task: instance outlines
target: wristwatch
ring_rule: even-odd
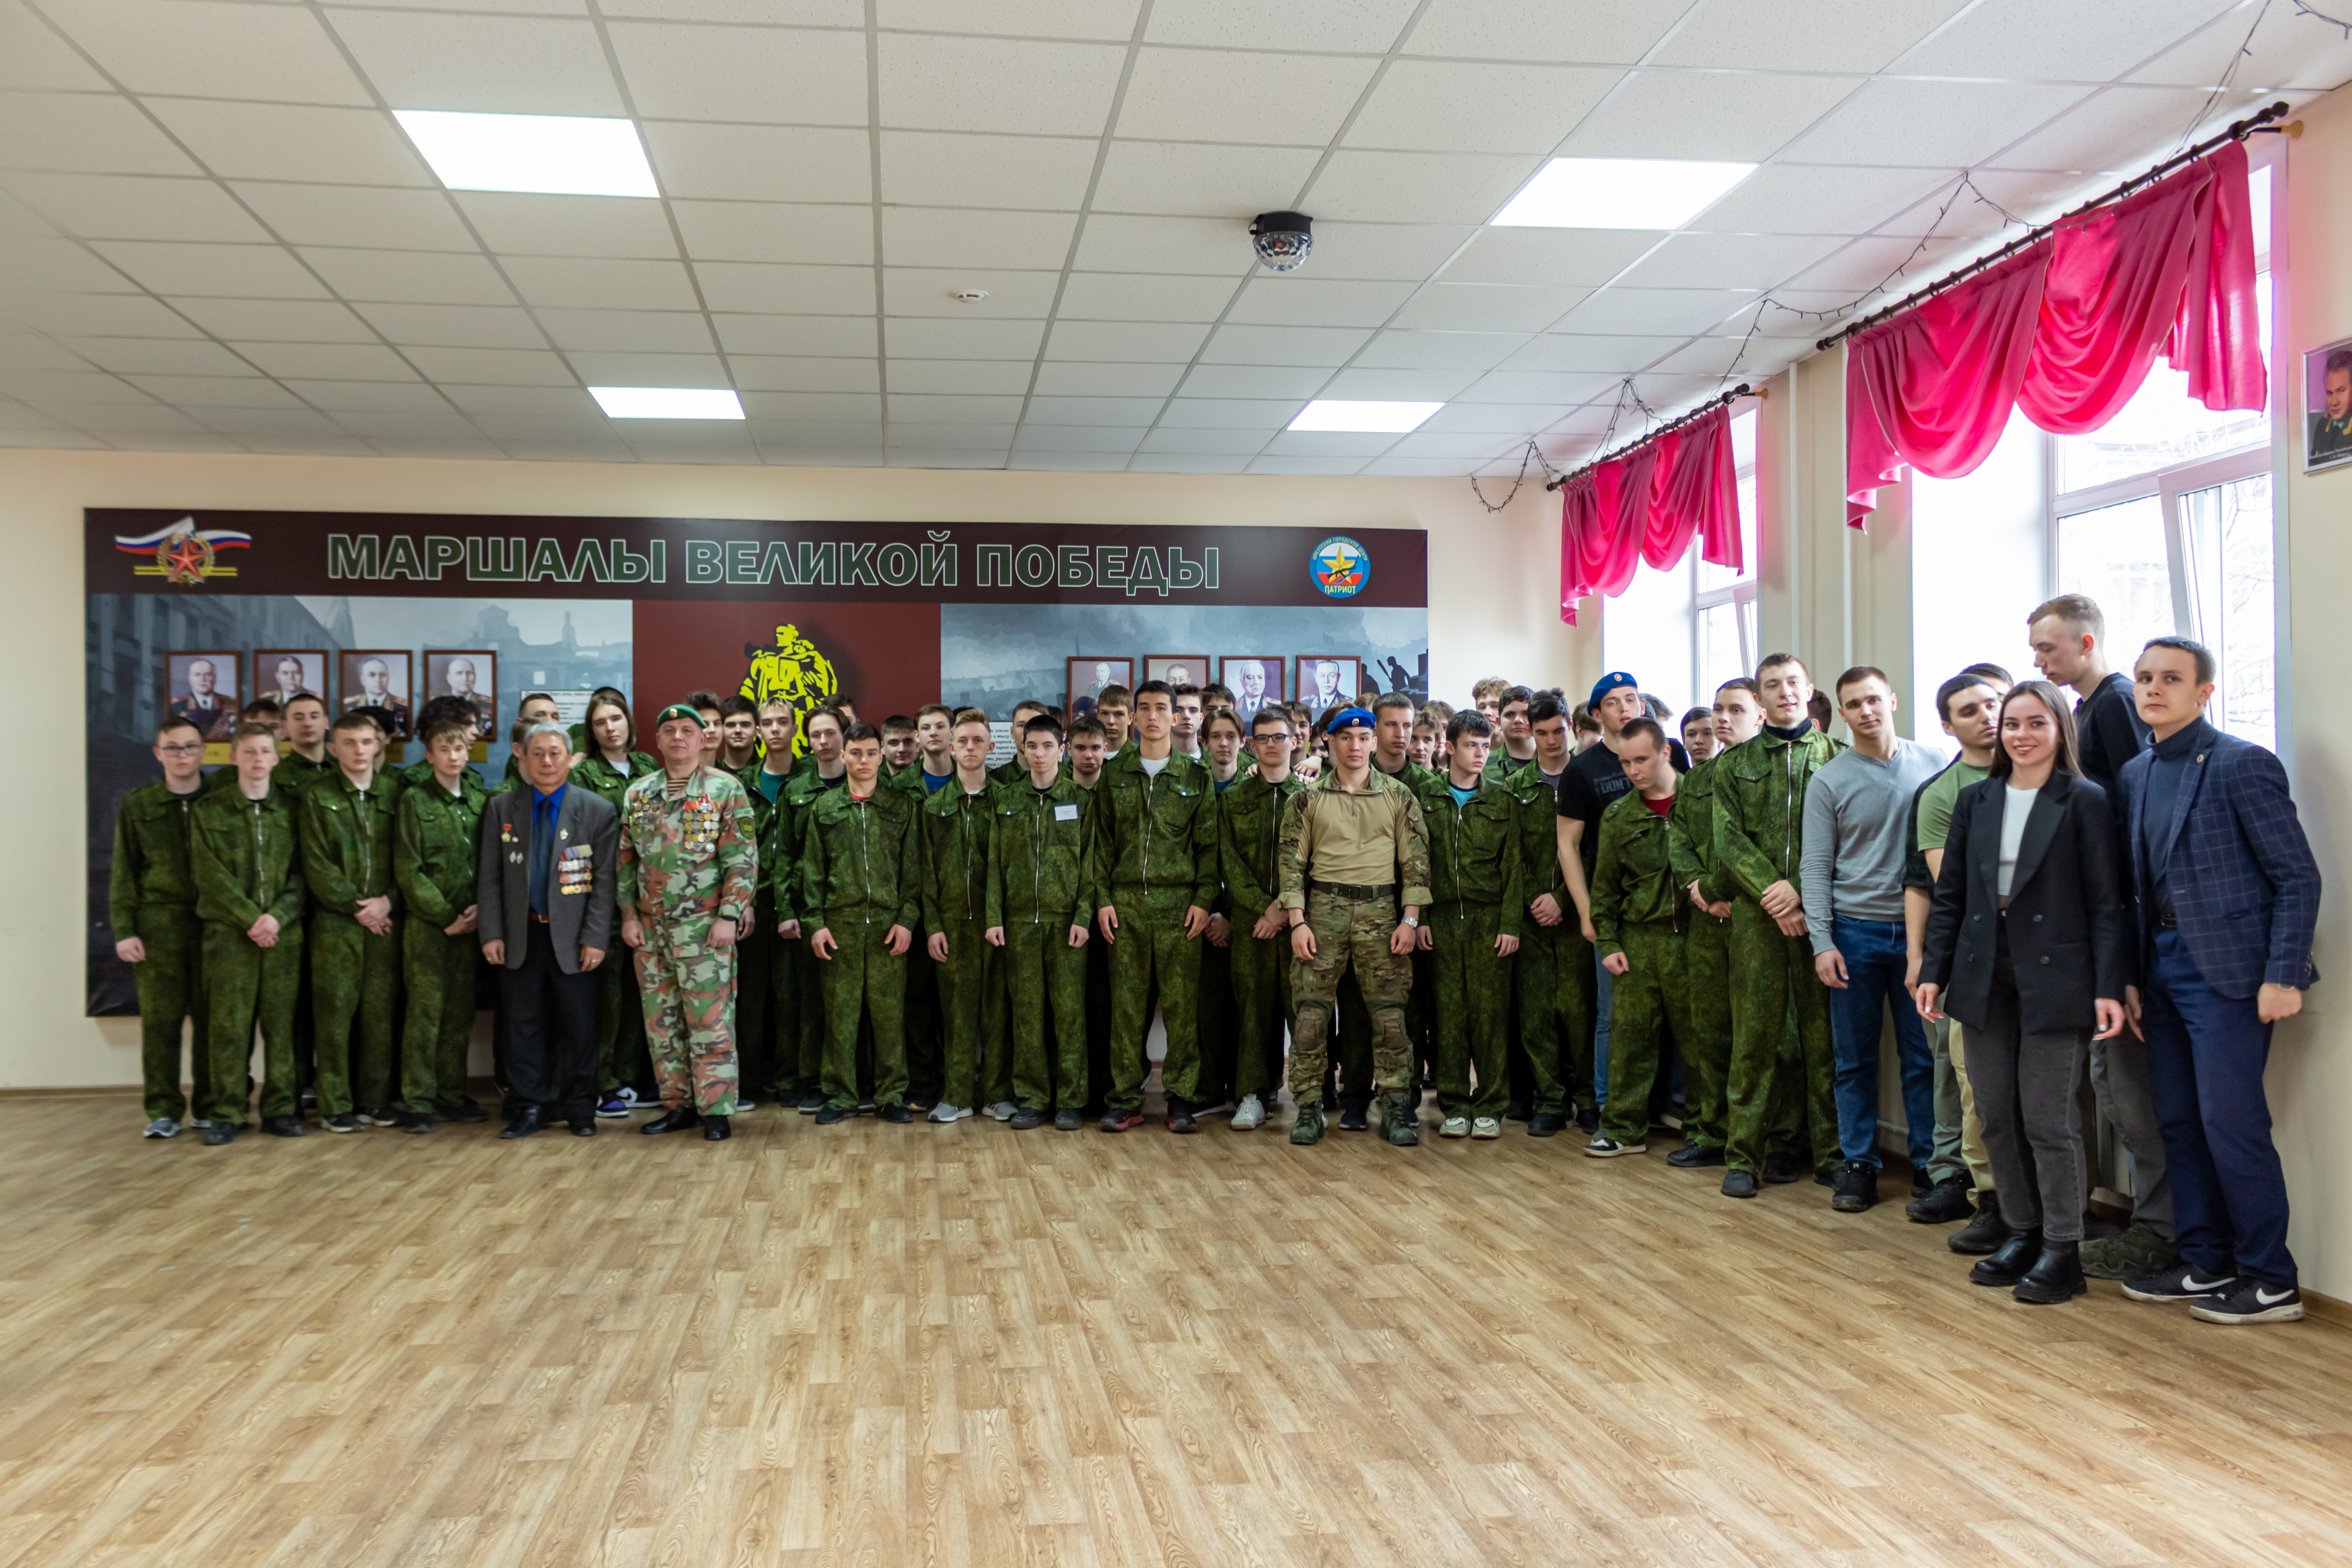
[[[1402,924],[1410,928],[1418,929],[1420,922],[1418,916],[1406,916],[1402,921]]]

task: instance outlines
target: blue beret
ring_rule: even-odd
[[[1638,683],[1632,674],[1621,670],[1607,673],[1592,688],[1588,700],[1588,710],[1594,710],[1607,695],[1616,690],[1625,689],[1638,689]]]
[[[1345,729],[1360,728],[1370,730],[1377,728],[1373,713],[1360,707],[1349,707],[1340,710],[1331,719],[1327,731],[1327,734],[1335,734]]]

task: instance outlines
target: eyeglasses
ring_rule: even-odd
[[[184,756],[201,753],[205,748],[203,742],[174,744],[160,744],[154,749],[162,754],[171,756]]]

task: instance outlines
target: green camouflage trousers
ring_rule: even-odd
[[[395,1022],[402,962],[399,930],[381,937],[369,932],[352,917],[320,909],[310,918],[308,942],[313,1000],[315,1068],[319,1113],[323,1117],[362,1109],[391,1108],[394,1103]]]
[[[646,943],[635,955],[656,1082],[663,1105],[671,1110],[689,1106],[706,1114],[731,1115],[736,1109],[738,1072],[730,1028],[736,962],[733,947],[713,948],[709,940],[715,917],[698,913],[679,918],[653,917],[643,920]]]
[[[1128,889],[1115,893],[1113,905],[1119,923],[1108,955],[1112,991],[1111,1058],[1112,1084],[1106,1103],[1119,1110],[1139,1109],[1150,1068],[1145,1043],[1155,1003],[1163,1016],[1167,1045],[1162,1068],[1162,1092],[1172,1099],[1196,1100],[1199,1089],[1198,998],[1202,939],[1184,936],[1184,914],[1191,898],[1189,886],[1181,889]]]
[[[1316,956],[1307,961],[1293,960],[1292,984],[1296,1011],[1289,1066],[1290,1089],[1299,1105],[1321,1104],[1326,1060],[1342,976],[1353,973],[1363,993],[1372,1036],[1372,1084],[1377,1091],[1406,1091],[1415,1068],[1403,1014],[1412,975],[1409,957],[1393,954],[1388,947],[1400,916],[1393,894],[1357,900],[1318,889],[1309,889],[1306,921],[1317,942]]]
[[[948,917],[941,927],[950,942],[948,960],[931,965],[936,975],[944,1039],[939,1099],[945,1103],[969,1108],[1002,1103],[1012,1099],[1014,1070],[1005,1014],[1006,989],[1002,953],[984,940],[985,921]]]
[[[1826,991],[1814,972],[1810,938],[1786,936],[1755,901],[1741,897],[1734,900],[1728,944],[1733,1039],[1727,1079],[1728,1119],[1726,1162],[1730,1169],[1756,1173],[1767,1152],[1795,1153],[1817,1165],[1840,1159],[1833,1101],[1834,1068]]]
[[[887,921],[831,927],[837,944],[829,958],[818,961],[828,1034],[822,1067],[822,1090],[829,1105],[853,1110],[859,1103],[858,1039],[861,1021],[872,1026],[875,1103],[883,1108],[906,1103],[908,1083],[904,1035],[905,994],[910,955],[892,955],[887,948]]]
[[[303,973],[304,931],[299,921],[283,931],[277,946],[264,950],[249,941],[242,929],[214,921],[204,922],[202,947],[208,1019],[206,1031],[211,1100],[197,1108],[206,1119],[235,1126],[243,1122],[250,1093],[249,1070],[257,1026],[262,1041],[265,1074],[258,1110],[264,1118],[298,1114],[294,1037],[295,1006]]]
[[[1067,924],[1027,921],[1007,924],[1001,961],[1009,1020],[1013,1102],[1024,1109],[1082,1110],[1088,1098],[1087,1018],[1087,949],[1069,947]],[[1101,940],[1097,932],[1089,936],[1088,947]]]
[[[1290,942],[1286,931],[1264,941],[1251,934],[1255,918],[1236,918],[1231,932],[1230,964],[1233,986],[1235,1047],[1233,1090],[1235,1100],[1254,1094],[1269,1102],[1279,1093],[1284,1076],[1284,1029],[1292,1013]]]
[[[651,1083],[652,1070],[645,1032],[645,1012],[635,962],[608,962],[599,967],[595,1024],[600,1096],[609,1096],[624,1086],[637,1087]],[[618,943],[617,928],[612,941]]]
[[[1501,915],[1500,905],[1453,904],[1433,907],[1427,919],[1435,946],[1425,956],[1433,986],[1433,1008],[1436,1021],[1436,1083],[1440,1109],[1447,1117],[1500,1118],[1507,1097],[1505,1069],[1513,961],[1497,956],[1496,945]]]
[[[1570,918],[1558,926],[1541,927],[1530,918],[1524,923],[1521,946],[1513,962],[1521,1049],[1525,1054],[1534,1090],[1533,1110],[1565,1115],[1574,1099],[1590,1092],[1596,1003],[1593,945],[1583,939],[1570,908]]]
[[[412,1113],[425,1114],[455,1110],[467,1100],[467,1054],[475,1010],[475,972],[480,939],[477,932],[450,936],[428,921],[404,919],[402,933],[406,1012],[401,1054],[402,1104]]]
[[[138,912],[139,934],[147,956],[133,968],[142,1026],[142,1059],[146,1116],[181,1121],[205,1116],[212,1101],[211,1066],[207,1047],[208,1013],[203,983],[203,924],[191,906],[142,904]],[[181,1070],[184,1018],[194,1020],[190,1051],[193,1093],[184,1094]]]
[[[1732,1037],[1729,984],[1729,921],[1693,909],[1693,922],[1684,937],[1690,1027],[1685,1032],[1677,1023],[1675,1037],[1685,1068],[1685,1133],[1687,1140],[1707,1149],[1722,1149],[1728,1137],[1726,1091]]]
[[[1607,1101],[1601,1121],[1601,1134],[1622,1143],[1641,1143],[1647,1136],[1651,1100],[1660,1072],[1664,1041],[1669,1037],[1678,1045],[1693,1037],[1685,936],[1667,922],[1622,922],[1617,933],[1629,964],[1627,973],[1614,977]],[[1689,1079],[1686,1067],[1686,1106]]]

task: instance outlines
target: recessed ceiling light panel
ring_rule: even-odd
[[[1752,163],[1656,160],[1560,158],[1550,160],[1492,220],[1493,226],[1635,229],[1676,229],[1713,204],[1756,168]]]
[[[608,417],[615,419],[676,419],[742,420],[745,416],[736,392],[727,389],[647,387],[593,387],[587,388]]]
[[[1445,405],[1441,402],[1380,401],[1318,399],[1307,404],[1287,426],[1288,430],[1318,432],[1404,433],[1413,430]]]
[[[635,125],[630,120],[423,110],[394,110],[396,119],[445,185],[450,189],[545,194],[653,197],[659,194]]]

